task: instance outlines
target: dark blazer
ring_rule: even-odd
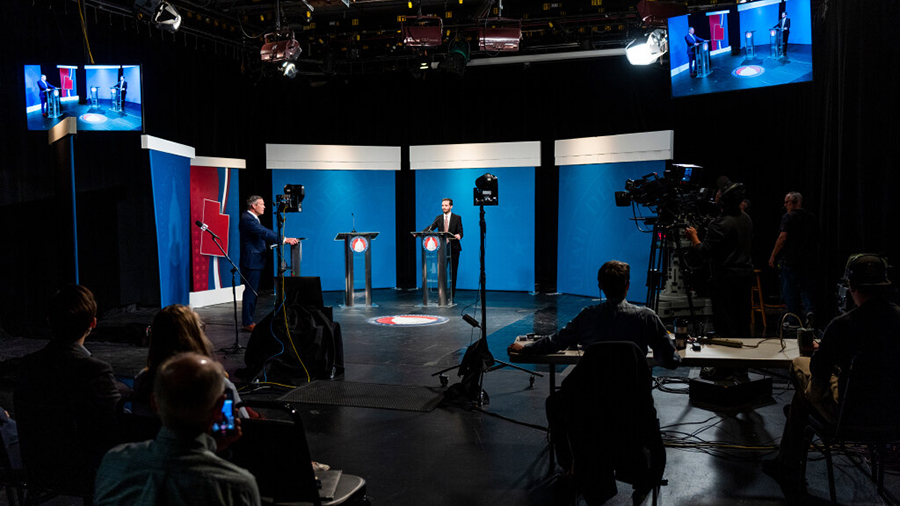
[[[272,244],[276,243],[278,239],[277,234],[271,230],[262,226],[258,219],[248,211],[241,212],[239,226],[241,245],[241,249],[240,268],[247,269],[261,270],[265,267],[266,259],[267,247]]]
[[[790,31],[790,26],[791,22],[789,17],[785,17],[784,20],[785,21],[783,31],[788,32]],[[780,28],[781,26],[781,20],[779,19],[778,23],[771,28],[775,29]]]
[[[47,92],[47,91],[57,88],[48,82],[42,80],[38,80],[37,85],[39,88],[41,97],[45,97]]]
[[[688,54],[693,54],[693,47],[695,43],[705,42],[705,40],[696,35],[686,34],[685,39],[687,46],[687,50]]]
[[[24,463],[44,485],[52,484],[68,490],[92,490],[95,472],[105,452],[119,442],[117,406],[121,396],[111,365],[91,356],[82,346],[51,341],[44,349],[26,356],[23,361],[14,395],[14,402]]]
[[[450,216],[449,229],[448,231],[452,234],[459,234],[461,239],[463,236],[463,228],[461,218],[459,215],[451,212]],[[435,219],[431,225],[425,230],[428,231],[436,230],[442,232],[444,217],[442,212]],[[451,250],[454,253],[461,251],[461,241],[459,240],[450,240]]]

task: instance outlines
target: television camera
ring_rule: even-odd
[[[305,189],[303,185],[298,185],[288,184],[284,186],[284,195],[276,195],[276,208],[279,213],[294,212],[302,212],[301,204],[305,196]]]
[[[697,228],[706,228],[717,210],[714,199],[715,191],[709,188],[702,188],[699,181],[702,174],[702,167],[688,164],[674,164],[665,170],[662,177],[655,173],[648,174],[639,179],[630,179],[625,182],[625,191],[615,191],[615,201],[617,206],[622,207],[637,204],[644,206],[656,213],[656,217],[642,218],[646,222],[662,227],[680,227],[693,226]]]

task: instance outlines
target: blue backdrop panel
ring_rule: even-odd
[[[535,196],[533,167],[512,168],[416,170],[416,226],[419,231],[425,228],[441,213],[441,198],[452,198],[454,202],[453,212],[461,216],[464,230],[459,267],[458,289],[475,290],[479,288],[480,248],[479,208],[473,205],[473,191],[475,180],[487,172],[498,177],[499,206],[485,206],[487,230],[485,242],[486,286],[488,290],[532,291],[534,287],[534,204]],[[421,289],[421,243],[417,240],[417,284]]]
[[[675,69],[690,62],[687,52],[687,43],[684,38],[688,33],[689,26],[687,15],[675,17],[668,19],[669,48],[670,68]],[[695,27],[695,34],[697,29]]]
[[[296,170],[280,169],[272,171],[272,187],[275,195],[282,194],[285,184],[304,184],[306,194],[300,213],[285,213],[285,235],[292,237],[307,237],[303,243],[302,276],[320,276],[323,290],[344,290],[344,242],[333,241],[337,233],[352,231],[354,216],[356,231],[381,233],[372,243],[372,288],[391,288],[396,286],[395,171],[373,170]],[[357,280],[363,280],[364,272],[359,269],[354,273]],[[270,199],[267,203],[267,212],[275,212]]]
[[[151,179],[153,191],[160,278],[160,294],[161,308],[175,303],[188,304],[191,279],[190,204],[190,158],[150,150]]]
[[[632,207],[615,207],[614,192],[624,190],[626,179],[636,179],[653,172],[661,175],[665,168],[665,161],[649,161],[560,167],[557,288],[559,292],[597,297],[601,296],[597,284],[597,271],[602,264],[613,259],[629,263],[631,267],[631,279],[628,300],[642,303],[647,300],[646,275],[651,244],[651,234],[640,232],[634,223]],[[644,216],[653,216],[643,206],[638,207]]]

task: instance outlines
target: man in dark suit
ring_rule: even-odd
[[[689,68],[691,77],[695,76],[697,72],[696,65],[696,51],[699,44],[707,41],[695,35],[695,31],[693,27],[689,27],[689,32],[685,37],[685,38],[689,60]]]
[[[56,87],[48,82],[46,75],[42,75],[37,83],[39,90],[39,95],[41,103],[41,110],[44,117],[48,117],[47,104],[48,94],[50,90],[56,89]]]
[[[81,285],[69,285],[55,294],[49,302],[47,319],[53,335],[45,348],[24,357],[14,395],[14,403],[24,464],[39,486],[84,496],[92,495],[94,476],[104,453],[118,442],[117,405],[121,397],[128,389],[116,381],[112,368],[108,363],[93,357],[83,345],[87,336],[97,324],[97,305],[91,291]]]
[[[772,29],[778,29],[781,31],[782,39],[782,55],[786,57],[787,55],[788,42],[790,29],[790,18],[787,17],[786,11],[781,12],[781,17],[779,21]]]
[[[452,287],[451,296],[455,298],[458,274],[457,276],[461,245],[460,241],[463,235],[463,227],[460,215],[452,213],[453,200],[449,198],[442,199],[442,214],[438,215],[426,231],[434,230],[450,232],[454,237],[450,239],[451,263],[451,271]]]
[[[125,103],[125,99],[127,92],[127,81],[125,81],[124,76],[120,76],[120,80],[116,85],[119,91],[119,100],[120,110],[124,111]]]
[[[265,213],[265,202],[261,196],[253,195],[247,199],[247,211],[241,214],[239,225],[241,244],[240,268],[251,290],[243,290],[242,319],[243,330],[251,332],[255,326],[253,319],[258,295],[258,287],[262,272],[266,262],[266,254],[270,245],[275,244],[278,240],[277,234],[260,223],[259,217]],[[281,242],[292,245],[297,244],[298,239],[285,237]]]

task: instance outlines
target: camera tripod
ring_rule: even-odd
[[[696,313],[692,292],[692,281],[691,270],[686,265],[684,250],[681,245],[679,233],[686,226],[682,224],[661,224],[657,218],[651,218],[653,225],[650,254],[647,275],[647,285],[648,289],[646,302],[646,306],[659,313],[660,292],[665,284],[666,278],[664,274],[671,262],[669,245],[674,246],[674,251],[678,261],[678,268],[684,282],[689,314],[689,322],[697,332]]]

